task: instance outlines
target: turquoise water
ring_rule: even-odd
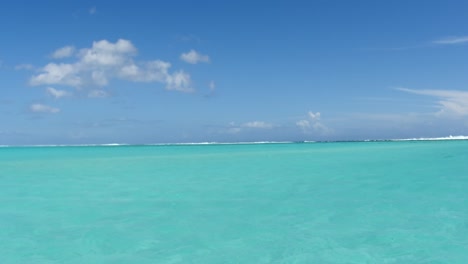
[[[0,264],[24,263],[253,263],[468,263],[468,141],[386,142],[180,146],[64,147],[0,148]]]

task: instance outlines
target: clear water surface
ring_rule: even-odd
[[[376,142],[236,145],[174,146],[68,147],[0,147],[0,264],[31,263],[243,263],[468,263],[468,141],[452,141],[410,142]]]

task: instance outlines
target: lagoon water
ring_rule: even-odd
[[[0,147],[0,264],[32,263],[204,263],[468,263],[468,141],[456,141],[429,141],[278,144],[131,146],[47,147]]]

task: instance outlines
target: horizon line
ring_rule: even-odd
[[[250,141],[240,142],[195,142],[163,143],[138,143],[134,144],[126,143],[113,143],[91,144],[48,144],[26,145],[0,145],[0,148],[17,147],[108,147],[131,146],[185,146],[220,145],[245,145],[278,144],[290,144],[313,143],[322,143],[367,142],[390,142],[413,141],[434,141],[457,140],[468,140],[468,136],[459,135],[455,136],[450,135],[446,137],[431,137],[409,138],[385,139],[376,139],[354,140],[340,140],[306,141],[256,141],[248,142]]]

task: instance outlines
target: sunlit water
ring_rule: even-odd
[[[0,148],[0,264],[29,263],[243,263],[468,263],[468,141],[384,142],[181,146],[141,146]]]

